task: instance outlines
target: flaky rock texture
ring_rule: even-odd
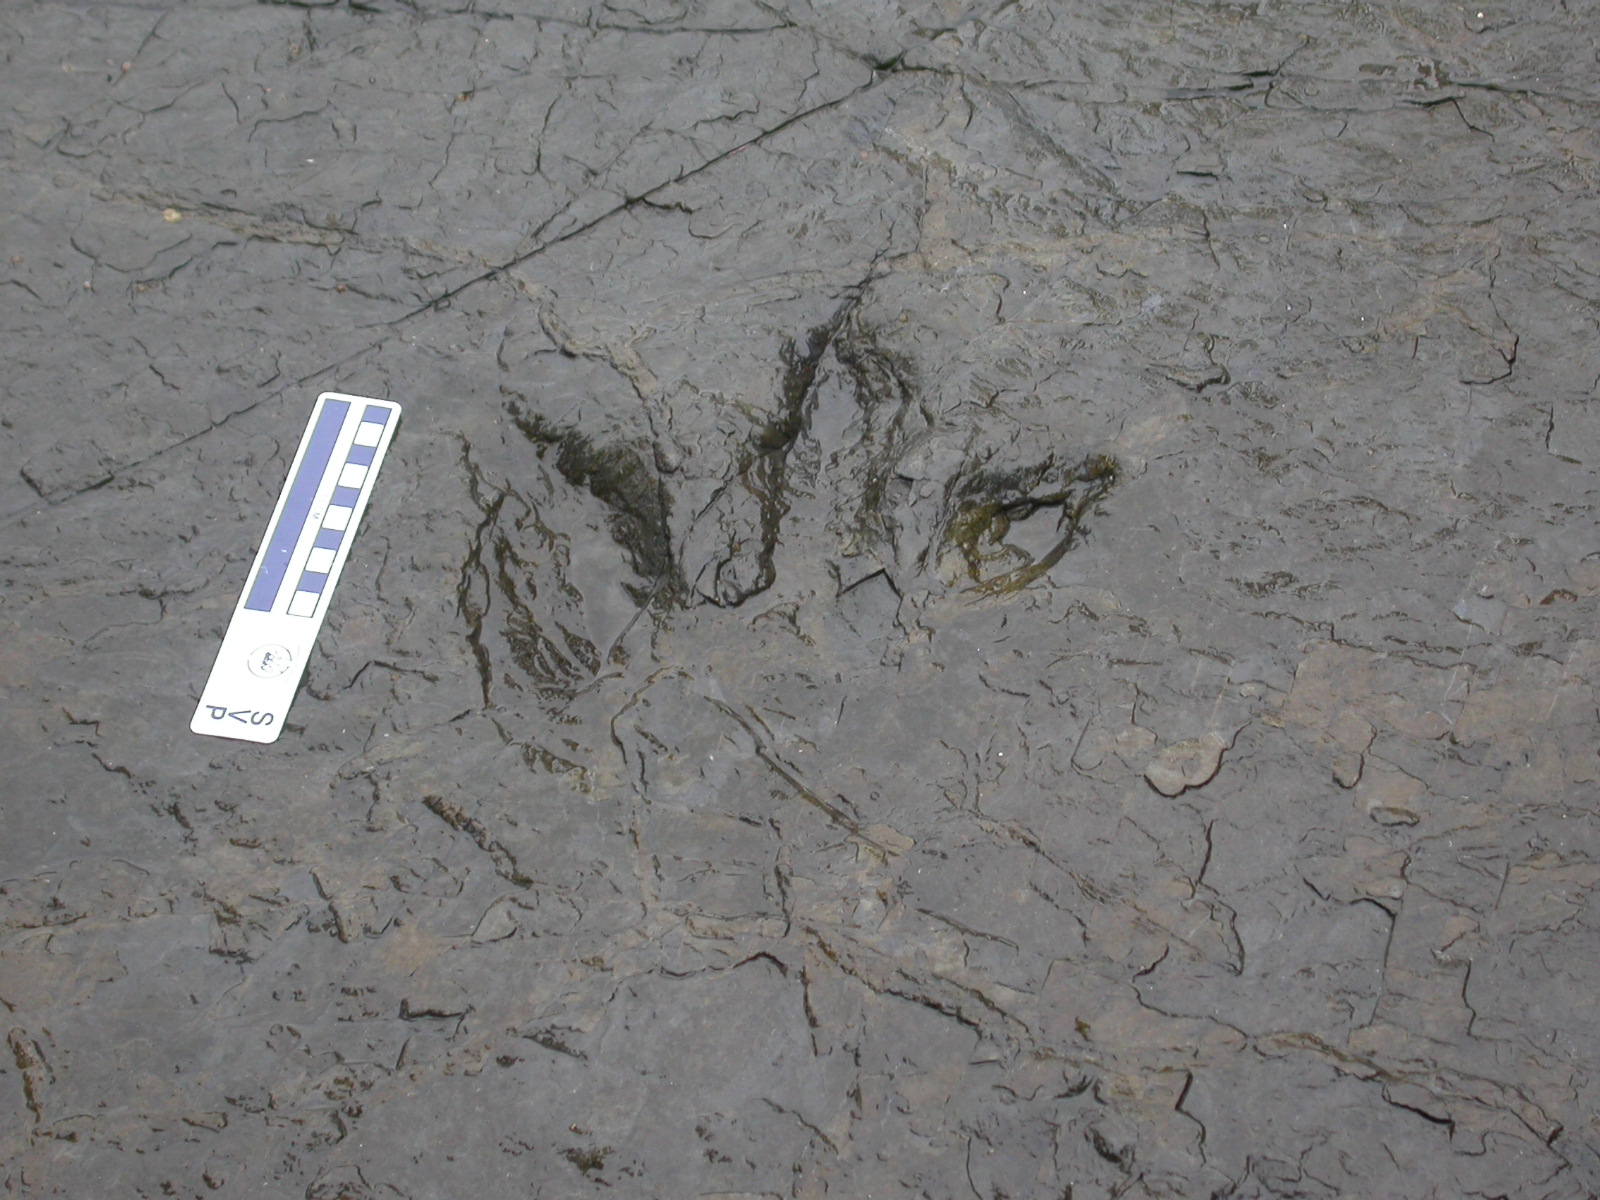
[[[591,1197],[1451,1197],[1579,1198],[1600,1193],[1597,754],[1600,426],[1600,80],[1593,6],[744,0],[499,0],[145,4],[47,0],[0,10],[0,565],[0,678],[7,781],[0,846],[0,1177],[16,1196]],[[391,397],[406,412],[284,737],[266,748],[194,738],[186,723],[318,390]]]

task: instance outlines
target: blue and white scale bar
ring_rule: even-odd
[[[399,421],[400,407],[389,401],[324,392],[315,405],[190,727],[196,733],[260,742],[276,740],[301,679],[380,466]]]

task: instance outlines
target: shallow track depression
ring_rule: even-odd
[[[0,1189],[19,1196],[543,1197],[1450,1198],[1572,1200],[1597,1194],[1600,594],[1600,75],[1593,4],[1060,3],[1053,0],[299,0],[291,3],[42,1],[0,8],[0,728],[9,785],[0,796]],[[271,745],[195,736],[187,724],[252,577],[282,621],[323,622]],[[281,541],[269,532],[313,404],[325,392],[398,401],[406,413],[353,539],[321,490]],[[351,432],[316,477],[366,466]]]

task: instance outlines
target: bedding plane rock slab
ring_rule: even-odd
[[[14,1196],[544,1197],[1573,1198],[1600,1194],[1600,766],[1596,688],[1600,681],[1600,75],[1592,4],[1047,3],[1042,0],[468,0],[139,3],[49,0],[0,11],[0,679],[8,784],[0,798],[0,1177]],[[406,411],[283,737],[267,747],[192,737],[186,725],[317,392],[387,396]]]

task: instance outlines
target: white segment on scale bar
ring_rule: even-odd
[[[391,402],[330,392],[319,395],[193,718],[192,732],[264,743],[276,741],[302,676],[376,477],[399,420],[400,406]]]

